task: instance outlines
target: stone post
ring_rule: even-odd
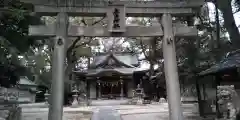
[[[176,57],[175,44],[174,37],[172,20],[172,16],[169,14],[163,14],[162,19],[162,25],[164,30],[163,45],[164,66],[166,83],[168,100],[169,112],[169,120],[183,120],[183,117],[181,108],[180,91],[180,87],[179,83],[177,66]]]
[[[53,55],[53,62],[52,72],[53,70],[52,76],[51,95],[51,99],[49,111],[48,120],[62,120],[63,112],[63,106],[64,88],[64,75],[65,64],[64,66],[65,60],[65,50],[67,37],[68,23],[68,17],[67,13],[61,12],[57,14],[56,31],[56,37]]]

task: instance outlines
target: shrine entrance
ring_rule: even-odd
[[[121,76],[117,75],[118,76],[111,75],[113,76],[106,76],[98,77],[97,84],[97,99],[123,99],[124,97],[128,97],[127,90],[128,92],[128,90],[127,86],[130,81],[131,83],[131,79],[126,79],[124,80]]]
[[[29,36],[55,37],[55,44],[53,56],[53,72],[52,83],[53,81],[51,92],[51,106],[49,112],[49,120],[62,120],[63,104],[64,75],[66,47],[68,46],[68,36],[77,37],[81,36],[88,37],[158,37],[162,38],[162,43],[164,62],[164,66],[169,107],[169,120],[182,120],[183,118],[181,107],[180,90],[177,67],[175,45],[175,37],[184,37],[197,36],[198,30],[193,26],[188,26],[185,24],[177,24],[173,22],[173,16],[187,16],[192,17],[197,11],[204,4],[204,0],[185,0],[181,1],[175,0],[168,1],[164,0],[154,1],[124,1],[118,0],[108,1],[102,0],[98,1],[68,0],[22,0],[20,1],[31,3],[34,5],[34,12],[41,15],[46,15],[57,16],[57,22],[52,25],[42,26],[30,26],[29,31]],[[84,16],[93,17],[106,16],[108,21],[107,26],[77,26],[69,25],[69,16]],[[125,17],[157,17],[150,26],[126,26]]]
[[[121,87],[121,82],[119,78],[120,77],[110,76],[105,76],[103,77],[102,77],[99,79],[101,84],[100,84],[99,88],[100,86],[101,92],[101,98],[104,99],[115,99],[119,97],[120,97],[122,86]]]
[[[119,97],[120,97],[121,91],[121,86],[119,82],[118,81],[104,80],[106,81],[102,82],[101,87],[101,96],[102,94],[101,98],[104,99],[115,99]]]

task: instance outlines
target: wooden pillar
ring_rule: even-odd
[[[98,90],[98,94],[97,99],[101,99],[101,80],[100,82],[99,77],[97,77],[97,82]]]
[[[215,102],[216,106],[216,114],[217,118],[221,118],[222,116],[222,114],[220,112],[220,108],[219,107],[217,94],[218,86],[220,86],[220,80],[221,78],[219,74],[216,74],[216,76],[214,78],[216,86],[215,85],[216,89],[215,87],[216,91],[216,104]]]
[[[71,81],[76,81],[79,77],[80,76],[75,75],[77,74],[73,72],[71,74]],[[67,92],[72,92],[72,88],[73,84],[72,82],[68,85],[65,86],[69,86],[66,88],[68,89]]]
[[[57,14],[56,31],[56,37],[53,55],[52,79],[51,92],[51,99],[48,117],[48,120],[62,120],[63,112],[63,106],[64,88],[64,72],[65,68],[64,64],[65,60],[65,54],[66,50],[65,50],[67,38],[68,21],[68,17],[67,13],[61,12]]]
[[[202,101],[200,88],[199,77],[197,77],[196,80],[196,88],[198,100],[198,105],[200,116],[202,116],[203,118],[204,114]]]
[[[121,91],[120,96],[122,100],[124,95],[123,86],[123,81],[121,76],[120,79]]]
[[[87,93],[87,99],[90,99],[90,83],[89,79],[86,78],[86,82],[87,86],[86,85],[87,89],[86,87]]]
[[[179,81],[178,76],[177,64],[176,57],[175,45],[173,29],[172,16],[169,14],[163,14],[162,19],[162,23],[164,31],[163,44],[163,49],[164,63],[164,67],[166,83],[168,100],[169,112],[169,120],[183,120],[183,114],[181,108],[180,89]]]

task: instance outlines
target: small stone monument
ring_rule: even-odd
[[[167,103],[166,99],[164,98],[160,98],[159,101],[159,103]]]
[[[73,95],[72,94],[73,98],[72,107],[77,107],[78,105],[78,92],[79,92],[77,88],[77,85],[74,86],[72,91]]]
[[[50,95],[48,90],[46,90],[44,95],[45,99],[45,104],[48,105],[49,105],[49,97]]]
[[[79,98],[78,98],[80,106],[87,106],[88,102],[87,101],[87,95],[85,93],[81,93],[79,96]]]
[[[143,87],[142,89],[139,83],[137,86],[137,90],[136,88],[134,95],[136,96],[133,96],[137,98],[137,100],[136,104],[140,104],[139,105],[143,104],[143,102],[144,98],[143,100],[144,92]]]
[[[20,116],[21,112],[20,114],[19,108],[20,109],[18,105],[19,104],[18,100],[19,98],[19,94],[17,90],[15,89],[17,88],[11,87],[13,88],[8,88],[0,87],[0,103],[1,101],[0,109],[1,107],[0,114],[0,119],[3,120],[1,119],[5,120],[8,119],[13,120],[17,120]]]
[[[238,104],[239,100],[238,96],[233,85],[226,85],[222,86],[218,86],[217,88],[217,92],[218,102],[217,102],[219,105],[219,110],[222,118],[226,119],[227,120],[235,120],[237,115],[238,112],[239,114],[239,108]]]

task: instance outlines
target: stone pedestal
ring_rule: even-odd
[[[77,95],[73,95],[74,99],[72,103],[72,107],[78,107],[79,105],[77,98]]]

